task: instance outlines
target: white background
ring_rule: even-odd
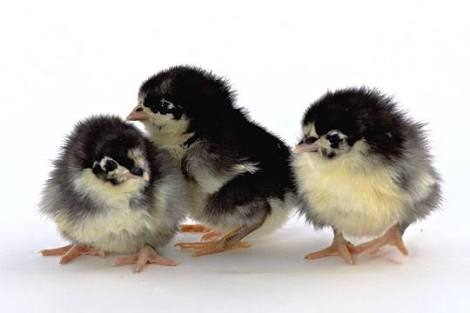
[[[464,1],[343,1],[267,3],[234,1],[230,4],[219,1],[129,1],[128,5],[119,2],[44,1],[2,1],[0,5],[0,163],[1,167],[0,242],[0,305],[2,312],[178,312],[257,311],[274,312],[470,312],[470,231],[468,193],[469,158],[468,125],[470,54],[469,10]],[[65,135],[79,119],[98,113],[115,113],[124,117],[135,105],[138,85],[151,74],[176,63],[202,66],[230,79],[239,94],[238,104],[248,109],[253,118],[292,144],[299,138],[301,117],[308,104],[329,89],[365,85],[377,87],[390,94],[415,118],[427,122],[437,166],[444,178],[445,201],[441,210],[425,221],[411,226],[405,237],[411,256],[403,257],[394,249],[385,249],[379,256],[361,258],[356,266],[349,266],[334,257],[312,263],[302,259],[305,254],[326,246],[332,240],[329,232],[315,232],[299,218],[293,218],[286,227],[248,250],[196,259],[169,246],[165,252],[182,263],[176,268],[151,267],[141,274],[133,274],[130,267],[111,268],[112,257],[104,259],[85,257],[65,266],[57,265],[57,259],[40,257],[36,251],[63,244],[52,223],[38,215],[37,206],[40,190]],[[196,239],[192,236],[179,236],[175,240]]]

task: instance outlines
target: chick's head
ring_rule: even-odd
[[[145,150],[139,139],[123,134],[119,134],[108,139],[96,147],[92,168],[93,172],[101,181],[115,185],[125,184],[129,182],[145,185],[150,179],[150,172],[148,163],[145,157]]]
[[[331,160],[375,156],[388,160],[392,160],[403,153],[403,145],[405,133],[403,116],[398,113],[393,102],[376,91],[362,88],[360,89],[348,89],[326,94],[326,95],[311,105],[306,112],[302,121],[302,138],[294,151],[298,153],[307,153],[318,156],[326,160]]]
[[[198,68],[186,66],[177,66],[160,72],[146,80],[142,85],[138,94],[138,104],[128,116],[128,120],[143,122],[145,126],[164,132],[173,132],[188,133],[205,128],[209,123],[213,125],[219,123],[224,115],[232,109],[232,93],[226,81],[210,73]]]

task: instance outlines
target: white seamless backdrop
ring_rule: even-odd
[[[1,191],[0,220],[0,304],[3,312],[133,312],[137,311],[166,312],[196,311],[213,312],[344,312],[470,312],[468,289],[470,275],[470,216],[467,198],[469,167],[468,123],[470,56],[470,26],[468,1],[420,1],[406,0],[384,1],[184,1],[20,1],[0,2],[0,101],[1,109],[0,138]],[[253,249],[195,259],[169,245],[165,252],[182,263],[176,268],[150,267],[139,275],[133,274],[130,267],[111,268],[112,257],[102,259],[85,257],[64,267],[57,264],[57,259],[39,257],[38,250],[63,244],[52,223],[38,214],[37,205],[43,183],[65,135],[79,119],[98,113],[114,113],[124,117],[135,104],[138,85],[153,73],[175,64],[195,64],[229,78],[238,95],[238,104],[248,110],[254,119],[293,145],[299,137],[301,117],[308,104],[330,89],[364,85],[376,87],[391,95],[416,119],[426,121],[437,167],[443,175],[445,200],[441,209],[426,220],[410,227],[405,237],[411,255],[403,258],[395,249],[386,249],[378,256],[361,258],[357,265],[350,266],[335,258],[312,262],[304,261],[303,255],[327,245],[331,239],[329,231],[317,232],[296,216],[275,235],[255,243]],[[174,241],[197,238],[189,235],[179,235]]]

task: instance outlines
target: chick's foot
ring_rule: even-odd
[[[352,249],[354,254],[374,254],[378,252],[380,248],[386,245],[392,245],[396,247],[404,255],[408,255],[408,251],[402,239],[402,234],[398,227],[399,226],[394,226],[388,230],[383,236],[357,246]]]
[[[219,253],[232,250],[248,248],[251,246],[245,242],[241,242],[241,240],[251,233],[259,228],[263,224],[266,219],[266,215],[261,219],[253,224],[240,226],[228,233],[222,238],[214,241],[204,242],[180,243],[176,244],[175,246],[179,247],[183,250],[195,250],[193,256],[195,257]]]
[[[103,257],[105,256],[105,252],[99,249],[97,249],[78,244],[74,244],[52,249],[46,249],[41,251],[42,256],[62,256],[60,260],[60,264],[65,264],[82,255],[98,256]]]
[[[250,226],[246,226],[240,227],[231,232],[227,234],[222,238],[214,241],[206,242],[179,243],[175,245],[183,250],[195,250],[193,256],[195,257],[219,253],[232,250],[248,248],[250,247],[250,244],[241,241],[244,237],[253,231],[258,228],[261,223]]]
[[[319,251],[311,253],[305,256],[305,259],[312,260],[333,256],[338,256],[342,258],[346,263],[350,264],[354,264],[354,260],[352,256],[351,250],[353,249],[353,245],[344,239],[341,233],[335,233],[335,236],[332,245],[329,247]]]
[[[134,255],[118,257],[113,264],[115,266],[128,265],[135,264],[135,272],[141,272],[147,264],[155,264],[167,266],[175,266],[179,263],[173,260],[161,257],[151,246],[146,245],[140,250],[138,254]]]

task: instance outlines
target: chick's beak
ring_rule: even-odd
[[[318,144],[316,143],[308,144],[304,143],[300,143],[302,144],[298,144],[295,148],[294,146],[293,151],[295,153],[314,152],[318,152],[320,148]]]
[[[127,120],[130,121],[145,121],[149,119],[148,115],[147,114],[141,105],[137,105],[127,117]]]

